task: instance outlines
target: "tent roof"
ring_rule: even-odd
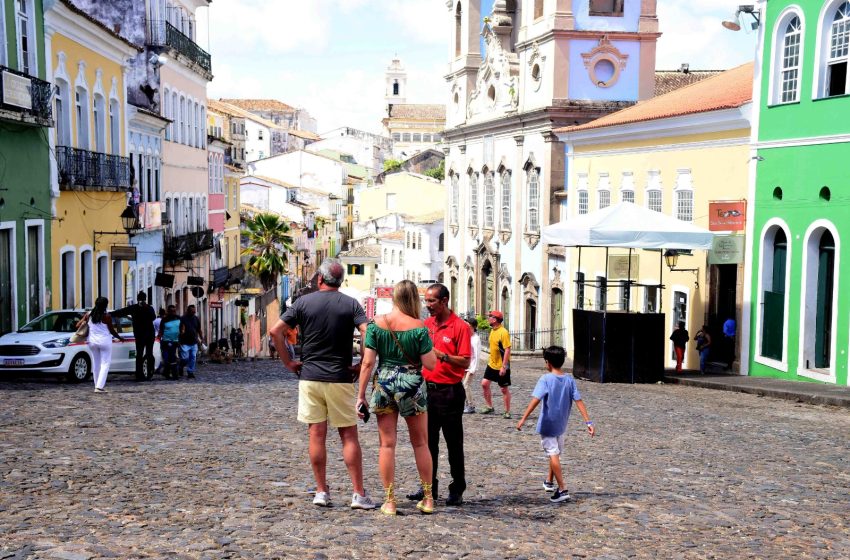
[[[622,202],[600,210],[572,218],[543,228],[542,240],[551,245],[638,248],[647,249],[710,249],[714,233],[664,214],[627,202]]]

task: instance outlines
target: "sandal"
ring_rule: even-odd
[[[385,499],[384,503],[380,508],[381,513],[385,515],[394,516],[397,514],[396,507],[396,501],[394,495],[394,484],[391,483],[385,490]]]
[[[432,484],[422,481],[422,490],[424,496],[422,500],[418,502],[416,507],[424,514],[432,514],[434,511],[434,500],[432,494]]]

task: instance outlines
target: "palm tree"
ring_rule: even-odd
[[[259,279],[263,287],[267,291],[275,287],[279,276],[287,272],[288,254],[294,250],[293,239],[289,234],[290,230],[288,223],[275,214],[258,214],[245,222],[249,247],[242,250],[242,256],[249,256],[246,269]]]

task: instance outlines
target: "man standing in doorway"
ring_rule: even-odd
[[[194,305],[188,305],[186,313],[181,319],[179,340],[180,346],[180,363],[178,376],[182,376],[185,367],[188,378],[194,378],[198,348],[198,344],[203,342],[203,338],[200,321],[196,315],[196,309]]]
[[[287,369],[299,377],[298,421],[309,425],[309,456],[317,487],[313,505],[328,507],[331,502],[326,476],[327,451],[326,444],[328,425],[336,427],[342,442],[343,456],[353,487],[351,509],[372,509],[377,506],[367,494],[363,485],[362,454],[358,436],[355,391],[353,381],[360,367],[352,367],[352,345],[354,329],[360,330],[361,341],[365,339],[367,320],[364,310],[356,300],[339,292],[344,276],[344,268],[337,259],[326,259],[320,266],[318,278],[318,291],[299,297],[270,330],[270,337],[277,348],[286,349],[286,340],[293,328],[299,328],[301,335],[301,361],[296,361],[286,350],[278,353]]]
[[[722,331],[723,329],[724,348],[726,355],[726,370],[731,370],[735,360],[736,348],[735,342],[736,330],[736,322],[734,318],[730,317],[723,324]]]
[[[450,295],[449,290],[442,284],[433,284],[426,290],[425,303],[431,316],[424,321],[432,340],[438,361],[434,369],[422,368],[423,376],[427,384],[428,404],[428,434],[429,448],[433,464],[432,495],[436,499],[438,495],[438,476],[439,440],[441,429],[446,445],[451,478],[446,506],[460,506],[463,502],[463,494],[466,489],[462,421],[466,397],[462,382],[472,355],[470,343],[471,334],[469,326],[448,307]],[[425,497],[421,487],[418,492],[407,495],[409,499],[418,501]]]
[[[489,339],[489,360],[482,381],[483,397],[487,405],[481,410],[481,414],[492,414],[494,411],[490,386],[492,382],[496,382],[500,388],[503,396],[505,410],[503,417],[509,420],[512,416],[510,411],[511,399],[510,387],[511,383],[509,360],[511,348],[510,336],[507,330],[503,325],[504,316],[502,312],[497,310],[491,310],[488,315],[488,322],[491,328]]]
[[[158,317],[152,306],[147,303],[147,295],[143,290],[137,294],[136,303],[112,312],[111,317],[131,317],[136,348],[136,365],[135,374],[137,382],[146,380],[144,367],[147,366],[148,379],[153,377],[154,364],[153,347],[156,332],[154,322]]]

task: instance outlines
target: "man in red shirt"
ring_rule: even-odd
[[[462,495],[466,488],[464,460],[462,420],[466,397],[462,382],[470,362],[471,350],[470,343],[471,333],[468,324],[449,309],[449,290],[443,284],[433,284],[426,290],[425,303],[431,316],[424,321],[428,329],[439,361],[433,370],[423,368],[422,373],[427,383],[428,403],[428,428],[429,448],[433,464],[432,494],[436,500],[438,493],[437,469],[439,453],[439,438],[441,429],[446,444],[452,481],[449,486],[449,495],[446,501],[447,506],[459,506],[463,503]],[[408,494],[408,499],[421,500],[423,495],[421,489],[418,493]]]

